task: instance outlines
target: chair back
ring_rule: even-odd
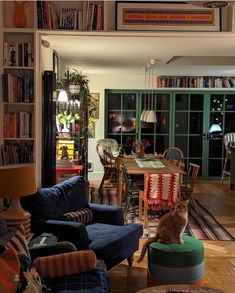
[[[110,169],[111,168],[116,168],[116,156],[118,155],[119,149],[118,142],[113,139],[101,139],[97,141],[96,150],[97,153],[100,159],[101,164],[103,165],[104,169],[106,168]]]
[[[224,144],[226,153],[226,157],[231,154],[230,153],[229,147],[234,146],[235,146],[235,132],[229,132],[231,133],[226,133],[224,136]]]
[[[198,174],[200,167],[199,165],[189,162],[189,165],[187,177],[186,186],[188,186],[191,193],[193,193],[194,189],[194,188]]]
[[[168,148],[168,149],[164,151],[163,156],[168,159],[170,160],[174,160],[183,161],[184,157],[182,150],[176,147],[172,147]]]

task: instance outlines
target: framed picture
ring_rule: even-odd
[[[91,98],[89,106],[89,115],[95,119],[99,119],[99,104],[100,94],[98,93],[91,93]]]
[[[199,7],[189,4],[180,4],[149,2],[116,1],[116,30],[136,30],[177,31],[220,31],[220,12],[219,8],[209,8]]]

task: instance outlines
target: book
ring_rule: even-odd
[[[60,14],[60,23],[59,25],[61,29],[77,29],[77,10],[74,8],[62,8]]]

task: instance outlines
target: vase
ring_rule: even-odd
[[[15,27],[20,28],[25,28],[27,24],[27,20],[25,12],[25,8],[28,7],[29,3],[28,1],[14,1],[14,7],[13,22],[15,26]]]

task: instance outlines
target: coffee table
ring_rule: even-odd
[[[192,285],[188,284],[190,285],[173,285],[157,286],[146,288],[135,293],[177,293],[183,293],[181,292],[188,293],[226,293],[220,289],[213,288],[206,286],[198,286]]]

